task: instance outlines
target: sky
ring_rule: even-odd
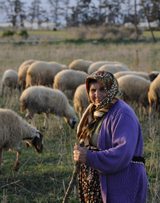
[[[0,11],[0,22],[6,22],[6,20],[5,13],[2,11]],[[48,6],[48,1],[46,0],[41,0],[41,5],[45,7],[43,8],[46,8],[47,10]],[[24,2],[28,8],[28,4],[29,6],[33,0],[22,0],[22,2]],[[76,0],[70,0],[70,4],[73,5],[75,4]]]
[[[1,9],[0,12],[0,23],[5,22],[6,22],[6,18],[5,14]],[[47,7],[48,9],[49,5],[48,0],[41,0],[41,4],[45,9],[46,7],[46,10],[48,10]],[[32,4],[30,3],[34,0],[20,0],[25,3],[26,7],[27,7]],[[75,5],[77,1],[78,0],[69,0],[70,4],[71,5]],[[100,0],[94,0],[92,1],[96,3],[96,2]],[[131,2],[129,3],[133,2],[133,0],[128,0]],[[140,0],[137,0],[137,4],[138,2]]]

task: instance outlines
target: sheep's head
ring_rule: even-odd
[[[43,136],[38,130],[37,132],[37,136],[34,137],[31,141],[32,146],[34,146],[37,152],[40,153],[42,152],[43,148],[43,140],[42,142],[43,138]]]
[[[31,140],[31,138],[27,139],[27,137],[25,141],[27,146],[34,146],[37,152],[40,153],[43,151],[43,136],[37,129],[36,133],[36,137],[35,135]]]
[[[71,118],[69,119],[65,118],[65,120],[73,130],[77,122],[77,118]]]
[[[75,127],[75,126],[78,120],[78,119],[75,112],[74,108],[70,105],[68,105],[68,108],[67,106],[64,118],[66,122],[66,124],[67,122],[72,129]]]

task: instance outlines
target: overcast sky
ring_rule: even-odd
[[[5,14],[1,9],[0,14],[0,22],[6,22],[6,19]],[[49,3],[48,5],[48,1],[46,0],[41,0],[41,5],[45,7],[43,8],[46,8],[47,10]],[[24,2],[27,7],[30,5],[33,0],[22,0],[22,2]],[[70,4],[73,5],[75,4],[76,0],[70,0]]]

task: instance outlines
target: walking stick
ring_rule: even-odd
[[[74,168],[72,174],[71,179],[68,186],[62,201],[62,203],[67,203],[68,199],[69,196],[76,181],[77,175],[80,167],[80,163],[78,162],[76,162],[74,166]],[[80,144],[81,147],[85,145],[84,144],[82,141]]]
[[[77,163],[79,162],[75,163],[74,168],[72,174],[72,176],[67,189],[64,196],[62,203],[67,203],[68,199],[69,196],[75,183],[76,179],[79,169],[79,163]]]

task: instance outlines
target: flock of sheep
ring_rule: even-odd
[[[88,99],[85,87],[85,81],[87,76],[97,70],[103,70],[108,71],[114,74],[118,81],[121,94],[123,99],[127,102],[134,102],[146,108],[149,108],[150,112],[159,110],[160,102],[160,75],[158,71],[146,72],[131,71],[125,64],[114,61],[96,61],[96,62],[80,59],[73,60],[69,65],[61,64],[54,61],[51,62],[34,60],[30,59],[23,62],[19,67],[17,73],[14,69],[9,69],[4,72],[1,81],[1,96],[3,97],[10,92],[11,93],[17,88],[20,94],[19,99],[20,111],[26,112],[25,119],[20,117],[17,113],[9,109],[0,109],[1,140],[0,149],[0,164],[2,161],[2,149],[16,149],[17,153],[15,168],[17,171],[19,163],[19,158],[20,144],[22,140],[30,140],[32,145],[34,145],[38,152],[41,152],[43,146],[41,133],[34,127],[27,122],[26,119],[33,119],[35,114],[45,113],[44,126],[47,130],[49,114],[51,113],[64,118],[71,128],[74,128],[76,124],[81,117],[88,104]],[[11,122],[6,122],[7,118]],[[34,138],[38,138],[36,142]]]

